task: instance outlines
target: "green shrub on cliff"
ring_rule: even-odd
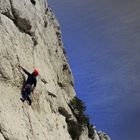
[[[73,140],[79,140],[79,138],[84,128],[84,126],[88,126],[87,127],[89,131],[89,134],[88,134],[90,138],[93,138],[94,131],[92,125],[90,124],[88,116],[87,117],[84,113],[86,109],[86,107],[84,103],[79,98],[75,96],[70,102],[69,105],[73,113],[77,120],[77,122],[71,121],[66,122],[68,123],[68,129],[71,136]]]

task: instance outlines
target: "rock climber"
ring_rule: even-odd
[[[36,77],[38,76],[39,72],[37,68],[34,69],[33,73],[30,73],[21,66],[19,66],[25,73],[25,75],[26,73],[28,77],[26,81],[25,86],[22,92],[22,98],[20,98],[23,103],[26,99],[28,102],[30,106],[32,102],[32,100],[30,98],[31,91],[33,94],[37,83],[37,81]]]

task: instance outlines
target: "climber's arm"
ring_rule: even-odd
[[[35,80],[34,85],[32,91],[33,95],[36,87],[37,81],[38,80]]]
[[[19,64],[19,67],[26,73],[24,74],[30,75],[30,73],[21,66]]]

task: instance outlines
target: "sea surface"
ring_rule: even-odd
[[[55,13],[61,26],[64,44],[73,73],[75,81],[75,86],[77,94],[85,103],[87,107],[86,115],[89,115],[91,122],[97,126],[97,130],[102,130],[108,134],[114,140],[140,140],[140,1],[138,0],[69,0],[49,0],[49,4]]]

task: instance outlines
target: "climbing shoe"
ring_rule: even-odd
[[[32,102],[30,101],[28,103],[30,106]]]
[[[26,101],[22,98],[19,99],[23,102]]]

